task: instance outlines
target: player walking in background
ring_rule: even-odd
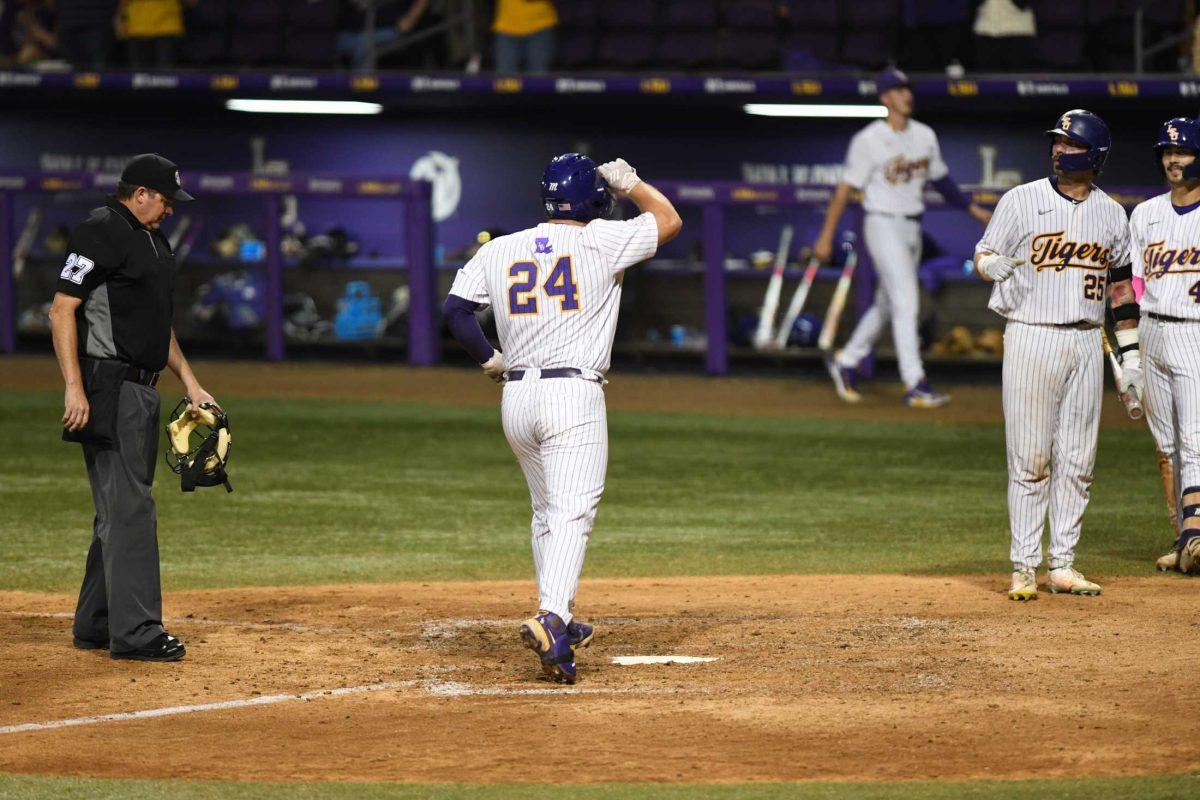
[[[502,404],[503,431],[526,477],[532,504],[532,548],[539,595],[539,612],[520,626],[524,642],[539,655],[544,672],[556,681],[571,683],[575,678],[574,648],[590,644],[593,626],[575,620],[572,613],[584,556],[605,482],[608,442],[603,384],[609,366],[621,295],[624,270],[649,258],[680,231],[682,221],[670,202],[621,159],[598,166],[588,157],[571,152],[552,159],[541,182],[541,198],[548,221],[526,230],[491,240],[458,272],[443,309],[452,332],[491,378],[504,384]],[[487,342],[473,312],[488,305],[493,306],[502,353]],[[611,190],[632,200],[642,213],[630,221],[605,220],[613,205]]]
[[[1064,113],[1049,132],[1052,176],[1017,186],[1002,197],[975,253],[975,269],[984,278],[995,282],[988,307],[1007,318],[1002,379],[1006,432],[1012,573],[1009,597],[1015,600],[1037,599],[1036,571],[1042,560],[1042,535],[1048,512],[1050,525],[1049,590],[1084,595],[1100,594],[1100,587],[1084,578],[1073,566],[1092,480],[1102,396],[1103,356],[1099,328],[1103,321],[1107,286],[1123,351],[1123,391],[1142,382],[1136,346],[1138,307],[1134,299],[1128,255],[1129,231],[1124,209],[1092,183],[1104,165],[1112,141],[1106,124],[1097,116],[1081,109]]]
[[[1172,497],[1175,514],[1176,544],[1157,561],[1158,568],[1200,574],[1200,214],[1195,212],[1200,206],[1200,125],[1195,120],[1179,117],[1162,124],[1154,152],[1171,190],[1137,205],[1130,219],[1130,259],[1145,282],[1142,304],[1143,312],[1146,406],[1151,429],[1162,457],[1170,460],[1173,478]],[[1116,332],[1125,339],[1122,347],[1136,354],[1138,328]]]
[[[955,184],[942,157],[936,135],[930,127],[913,119],[914,97],[906,74],[891,68],[875,79],[880,102],[887,108],[887,118],[870,123],[852,138],[840,182],[828,207],[821,232],[812,249],[821,262],[830,262],[837,226],[853,190],[864,191],[864,238],[880,282],[872,306],[862,317],[844,348],[825,361],[839,397],[848,403],[862,400],[856,386],[858,364],[871,353],[890,316],[901,377],[906,387],[905,404],[919,408],[937,408],[950,400],[930,387],[922,363],[917,329],[919,305],[917,271],[921,254],[921,219],[925,209],[923,193],[929,181],[951,205],[965,210],[986,226],[992,213],[971,201]]]

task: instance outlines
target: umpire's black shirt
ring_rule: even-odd
[[[174,257],[167,239],[160,231],[143,226],[123,204],[110,196],[104,207],[95,209],[71,234],[68,258],[56,286],[56,291],[84,300],[76,315],[80,356],[118,360],[152,372],[160,372],[167,363],[173,314],[173,298],[176,270]]]

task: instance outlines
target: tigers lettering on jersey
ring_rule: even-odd
[[[898,156],[885,164],[884,170],[884,178],[890,184],[906,183],[916,178],[924,179],[928,171],[929,159],[923,158],[912,161],[907,160],[904,156]]]
[[[1192,320],[1200,320],[1200,214],[1196,208],[1181,214],[1173,205],[1169,192],[1151,198],[1139,204],[1132,213],[1130,223],[1130,252],[1135,274],[1145,279],[1145,289],[1140,305],[1144,311]]]
[[[1082,322],[1098,325],[1102,322],[1109,269],[1128,263],[1130,229],[1124,209],[1096,186],[1082,202],[1063,196],[1049,179],[1044,178],[1015,187],[1003,195],[976,250],[995,253],[1024,261],[1007,280],[993,284],[989,308],[1010,320],[1035,325],[1068,325]]]
[[[1200,247],[1188,246],[1175,249],[1167,248],[1165,240],[1147,244],[1142,253],[1143,277],[1149,281],[1161,278],[1168,274],[1200,273],[1200,269],[1189,269],[1188,267],[1200,267]]]
[[[940,180],[950,172],[942,157],[937,136],[930,127],[912,118],[902,130],[894,130],[883,120],[876,120],[867,125],[852,138],[843,167],[842,181],[864,192],[863,207],[867,212],[911,216],[924,212],[924,191],[926,182]]]
[[[1031,240],[1029,262],[1040,272],[1048,268],[1059,272],[1069,268],[1102,271],[1107,271],[1112,264],[1112,248],[1098,243],[1081,243],[1065,239],[1065,231],[1061,230],[1055,232],[1036,235]]]

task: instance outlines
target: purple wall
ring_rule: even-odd
[[[531,113],[486,111],[470,118],[458,113],[424,111],[367,118],[282,118],[215,112],[199,124],[175,111],[164,117],[85,118],[80,125],[65,125],[60,114],[32,110],[0,119],[0,169],[117,169],[128,155],[155,149],[180,162],[186,183],[189,168],[248,170],[254,166],[252,139],[264,139],[263,161],[283,161],[294,171],[406,174],[433,150],[454,161],[425,164],[452,177],[435,189],[435,212],[453,209],[436,227],[436,240],[448,253],[465,246],[481,228],[518,229],[538,221],[537,181],[546,158],[563,150],[583,149],[602,159],[623,155],[648,178],[775,181],[788,182],[834,181],[849,138],[864,121],[803,121],[750,118],[732,109],[682,112],[654,120],[631,114],[627,120],[612,108],[586,116],[577,111],[560,120],[550,110]],[[980,183],[990,170],[980,146],[992,146],[990,174],[1015,170],[1022,181],[1044,175],[1046,154],[1041,116],[1028,122],[932,120],[954,177],[961,183]],[[365,252],[397,257],[403,250],[396,204],[318,199],[301,200],[300,212],[311,233],[341,224],[360,237]],[[1127,135],[1119,130],[1106,182],[1151,184],[1156,178],[1140,125]],[[773,209],[739,211],[727,226],[730,250],[739,256],[761,247],[772,248],[780,219]],[[949,251],[968,250],[978,236],[978,228],[955,211],[931,213],[928,228],[934,239]],[[702,233],[698,213],[666,255],[678,256],[695,248]],[[240,217],[237,209],[218,203],[203,206],[212,232]],[[819,221],[820,209],[794,211],[801,244]],[[63,219],[75,218],[77,210],[63,206]]]

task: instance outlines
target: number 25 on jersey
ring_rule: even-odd
[[[538,287],[539,270],[538,263],[531,261],[523,261],[512,264],[508,271],[510,282],[508,294],[508,311],[510,315],[536,315],[538,311]],[[548,298],[558,298],[561,312],[579,310],[579,290],[573,276],[571,255],[559,257],[541,289]]]

